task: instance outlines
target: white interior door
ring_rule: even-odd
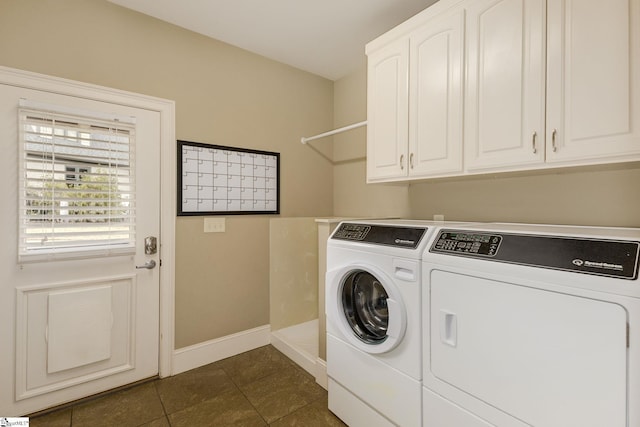
[[[3,202],[0,208],[0,226],[3,243],[0,247],[0,334],[3,350],[0,355],[0,408],[3,416],[19,416],[159,374],[159,290],[160,268],[135,269],[152,261],[159,265],[159,254],[146,254],[144,240],[149,236],[160,238],[160,112],[86,98],[4,84],[0,84],[0,138],[3,150],[0,162],[3,184],[0,188]],[[124,252],[103,253],[77,251],[76,256],[50,260],[19,260],[19,164],[20,160],[18,111],[20,99],[57,106],[70,111],[135,118],[134,160],[131,167],[135,189],[133,201],[135,220],[131,227],[135,235],[134,247]],[[87,173],[87,168],[73,172]]]

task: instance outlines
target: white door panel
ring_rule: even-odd
[[[136,269],[135,267],[153,259],[159,264],[159,254],[145,255],[144,250],[144,237],[160,235],[160,112],[2,84],[0,88],[0,133],[3,151],[0,162],[3,184],[0,191],[4,203],[0,208],[3,243],[0,247],[0,334],[3,338],[3,350],[0,354],[0,406],[2,415],[23,415],[158,374],[159,336],[159,269]],[[136,254],[130,255],[18,264],[18,105],[20,98],[85,111],[136,117],[135,155],[136,185],[135,211]]]
[[[367,130],[367,181],[370,182],[406,176],[407,172],[408,116],[408,88],[409,44],[408,39],[401,39],[382,49],[368,55]]]
[[[412,90],[410,98],[409,135],[409,161],[410,175],[423,176],[453,173],[462,171],[462,142],[463,94],[464,13],[459,12],[434,21],[412,35],[410,41],[410,86]]]
[[[540,426],[626,426],[627,374],[627,312],[623,306],[615,303],[535,289],[517,285],[435,270],[431,274],[430,330],[431,372],[434,376],[469,395],[529,425]],[[452,315],[455,319],[456,329],[444,324]]]
[[[545,79],[544,42],[545,1],[501,0],[480,0],[470,3],[467,9],[467,73],[465,103],[465,168],[471,171],[507,168],[517,165],[538,164],[544,162],[544,113],[545,109],[544,86]]]
[[[602,158],[617,157],[640,153],[640,115],[637,110],[640,100],[640,74],[638,70],[638,59],[640,55],[640,41],[638,24],[640,17],[640,3],[636,0],[611,0],[605,3],[574,0],[549,2],[548,42],[547,135],[547,162],[568,162],[582,159],[588,162],[602,162]]]

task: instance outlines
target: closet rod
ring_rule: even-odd
[[[310,141],[339,133],[350,130],[356,128],[364,126],[367,124],[367,120],[360,122],[330,131],[317,135],[309,137],[301,137],[301,144],[305,144]]]

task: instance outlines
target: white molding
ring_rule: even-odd
[[[103,86],[66,79],[12,68],[0,66],[0,83],[18,87],[45,91],[66,96],[70,94],[93,100],[118,104],[132,107],[149,109],[153,111],[164,112],[175,111],[175,101]],[[171,129],[175,128],[175,120],[171,125]]]
[[[181,373],[211,363],[260,347],[270,344],[271,332],[270,324],[237,333],[205,342],[182,348],[175,351],[173,357],[173,375]]]
[[[271,344],[278,350],[284,354],[307,372],[313,376],[316,374],[316,363],[317,351],[316,355],[312,355],[294,343],[289,342],[285,336],[279,330],[271,333]]]
[[[102,86],[0,66],[0,83],[12,86],[44,91],[59,94],[76,96],[103,102],[107,102],[154,111],[160,113],[161,185],[161,203],[160,222],[161,244],[160,252],[162,263],[160,278],[160,321],[159,376],[164,377],[172,374],[172,365],[175,327],[174,323],[175,257],[176,170],[175,129],[175,101]]]
[[[319,357],[316,360],[316,370],[315,375],[316,383],[323,387],[326,390],[328,390],[327,362]]]
[[[175,220],[177,208],[176,203],[177,186],[175,118],[175,101],[167,101],[161,114],[161,185],[160,240],[161,244],[159,250],[161,262],[160,273],[160,319],[159,377],[166,377],[173,374],[172,366],[175,338]]]
[[[315,352],[301,346],[299,341],[291,342],[291,334],[283,334],[282,329],[271,332],[271,345],[273,346],[303,369],[315,377],[316,371],[316,359],[318,355],[317,347]],[[293,327],[303,326],[314,321],[310,322],[306,322]],[[315,323],[313,323],[317,331],[317,319],[315,319]],[[317,335],[316,337],[311,337],[317,340]],[[284,328],[288,330],[292,328]]]
[[[317,334],[313,334],[309,332],[308,327],[312,328],[315,333],[318,329],[318,318],[313,320],[271,332],[271,344],[277,349],[314,377],[317,383],[324,388],[328,389],[327,367],[326,362],[318,356],[318,348],[319,344]],[[315,341],[315,347],[313,341],[309,341],[310,338]]]

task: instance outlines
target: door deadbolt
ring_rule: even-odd
[[[145,254],[148,255],[152,255],[157,253],[157,238],[153,236],[149,236],[144,239],[144,244]]]

